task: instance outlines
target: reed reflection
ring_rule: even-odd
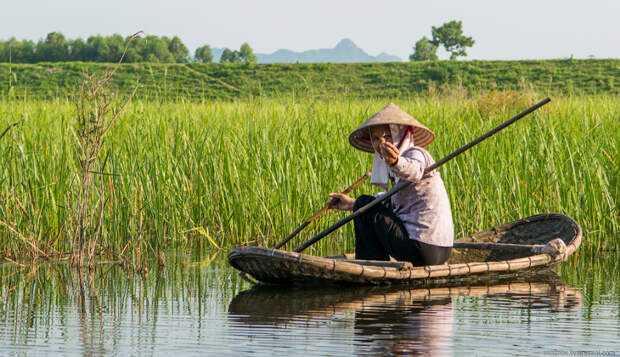
[[[216,274],[198,262],[187,265],[173,264],[159,272],[155,266],[147,276],[139,275],[110,264],[98,265],[93,271],[80,271],[66,264],[49,264],[27,267],[12,265],[0,266],[0,356],[6,347],[11,351],[25,351],[34,350],[46,353],[66,353],[78,351],[87,355],[116,353],[123,355],[147,354],[162,350],[162,346],[169,346],[170,331],[167,327],[170,321],[180,321],[189,325],[195,322],[198,326],[211,318],[208,312],[214,310],[213,306],[221,305],[220,310],[225,310],[227,302],[240,290],[241,282],[229,279],[228,275]],[[189,341],[204,340],[208,335],[207,329],[192,327],[183,332]]]

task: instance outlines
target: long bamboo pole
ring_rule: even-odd
[[[411,183],[405,180],[402,180],[395,185],[385,194],[375,199],[366,205],[362,207],[350,215],[342,219],[310,239],[295,248],[294,252],[301,252],[310,246],[339,228],[355,218],[365,213],[381,202],[391,197],[405,187]],[[460,154],[500,131],[510,125],[541,107],[552,100],[548,97],[533,106],[520,113],[512,118],[469,143],[463,146],[432,165],[425,169],[424,174],[436,169]]]

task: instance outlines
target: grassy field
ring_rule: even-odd
[[[356,151],[348,144],[347,136],[358,124],[388,103],[384,99],[318,100],[287,97],[276,99],[262,98],[242,101],[178,102],[132,101],[111,131],[104,148],[106,204],[101,252],[131,252],[136,260],[163,250],[209,247],[225,249],[242,244],[273,245],[324,204],[328,192],[343,189],[371,168],[371,155]],[[620,102],[612,95],[561,97],[515,125],[440,168],[451,199],[457,237],[467,235],[498,224],[538,213],[557,212],[569,215],[583,225],[585,251],[618,250],[620,231],[619,146],[620,140]],[[70,251],[68,222],[78,184],[74,125],[76,108],[66,99],[38,101],[7,99],[0,101],[0,129],[17,122],[0,141],[0,247],[2,257],[12,259],[26,251],[59,256]],[[427,148],[437,160],[542,98],[529,93],[497,92],[472,98],[432,96],[395,102],[435,131],[438,139]],[[352,250],[352,224],[316,245],[321,252]],[[343,217],[342,213],[327,214],[302,233],[294,245]],[[377,191],[366,183],[353,194]]]
[[[459,87],[470,93],[478,93],[493,89],[502,90],[513,90],[532,89],[552,95],[565,94],[620,94],[620,60],[583,60],[563,59],[557,60],[492,61],[447,61],[425,62],[333,64],[328,63],[308,64],[152,64],[146,63],[122,65],[114,80],[114,86],[127,93],[138,83],[143,87],[138,93],[138,98],[156,100],[200,101],[206,99],[228,100],[261,97],[279,98],[283,96],[331,99],[336,98],[406,98],[443,91],[445,86]],[[69,63],[14,64],[0,63],[0,96],[7,97],[41,99],[67,98],[81,81],[83,72],[95,73],[110,69],[113,64],[102,64],[73,62]]]

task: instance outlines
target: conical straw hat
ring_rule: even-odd
[[[349,141],[351,145],[360,150],[372,153],[374,152],[371,142],[369,132],[369,128],[373,126],[380,125],[394,124],[412,126],[414,134],[414,142],[416,146],[423,147],[431,143],[434,139],[434,133],[408,114],[392,103],[391,103],[375,114],[349,135]]]

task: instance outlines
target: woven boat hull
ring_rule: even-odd
[[[534,253],[527,251],[508,251],[501,249],[454,249],[450,259],[446,264],[430,266],[414,267],[407,263],[393,263],[350,260],[343,257],[320,257],[286,251],[256,247],[246,247],[234,249],[228,254],[229,263],[238,270],[248,274],[259,282],[279,285],[341,283],[364,284],[407,284],[420,287],[453,286],[469,284],[475,281],[501,279],[512,276],[529,274],[542,270],[548,270],[560,262],[564,261],[578,249],[582,238],[582,231],[578,224],[568,216],[557,214],[544,214],[529,217],[492,228],[458,240],[455,242],[474,243],[501,243],[527,245],[541,245],[558,238],[565,243],[566,249],[563,253],[554,255]]]

